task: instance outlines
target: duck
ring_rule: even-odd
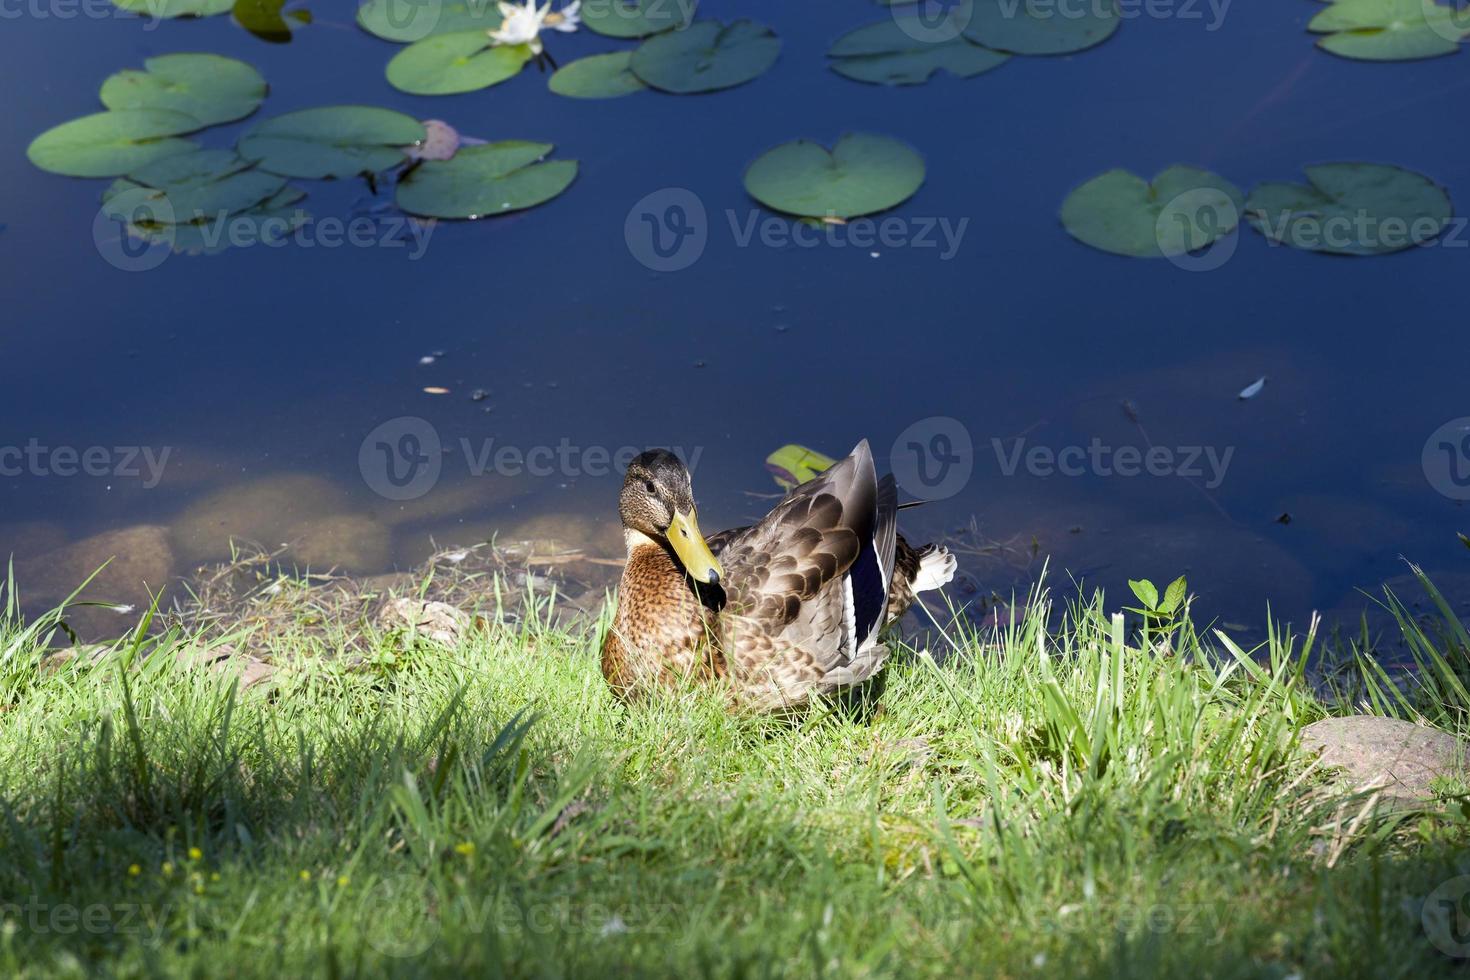
[[[690,684],[722,685],[730,706],[761,712],[788,711],[865,683],[881,670],[890,652],[882,630],[897,621],[922,592],[944,587],[955,575],[955,558],[940,544],[913,547],[897,533],[897,488],[892,476],[877,477],[870,445],[863,439],[845,459],[790,490],[760,522],[704,537],[700,530],[689,470],[674,453],[657,448],[640,454],[628,464],[618,503],[627,552],[612,616],[601,646],[601,670],[614,696],[637,703],[660,690]]]

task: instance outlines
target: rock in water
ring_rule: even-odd
[[[1341,770],[1345,787],[1351,792],[1362,792],[1382,787],[1385,796],[1404,801],[1424,802],[1435,798],[1429,783],[1438,776],[1467,776],[1470,772],[1470,744],[1448,733],[1396,719],[1361,715],[1324,719],[1307,726],[1302,733],[1302,746],[1310,752],[1320,752],[1321,765]]]

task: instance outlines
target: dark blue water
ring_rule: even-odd
[[[973,474],[958,495],[905,516],[924,535],[975,522],[985,538],[1013,544],[1007,561],[975,555],[966,567],[980,587],[1007,590],[1027,577],[1031,551],[1099,585],[1187,573],[1208,614],[1241,620],[1361,607],[1352,590],[1404,574],[1401,554],[1422,563],[1461,599],[1470,599],[1467,511],[1429,484],[1420,461],[1426,439],[1446,421],[1468,414],[1461,294],[1470,263],[1470,234],[1394,256],[1345,260],[1272,247],[1245,231],[1228,263],[1204,273],[1092,251],[1064,234],[1056,213],[1071,187],[1114,166],[1150,176],[1173,162],[1208,167],[1247,189],[1258,180],[1299,180],[1302,164],[1345,159],[1399,164],[1427,174],[1470,202],[1470,55],[1402,65],[1347,62],[1315,50],[1303,28],[1317,3],[1234,4],[1213,32],[1211,18],[1130,19],[1105,45],[1069,58],[1019,59],[976,79],[893,89],[851,83],[827,70],[825,51],[838,34],[886,15],[862,0],[808,4],[706,1],[703,16],[749,16],[771,25],[785,41],[779,65],[752,84],[708,96],[576,101],[552,95],[534,69],[492,90],[438,99],[406,96],[387,85],[382,68],[399,47],[357,30],[349,3],[312,3],[317,22],[284,45],[263,44],[222,18],[154,25],[132,18],[11,17],[0,31],[0,78],[8,105],[0,124],[0,262],[6,290],[0,377],[0,445],[169,448],[163,479],[0,476],[0,532],[37,551],[139,523],[171,529],[201,500],[289,473],[326,480],[258,538],[285,538],[307,516],[350,512],[382,529],[382,566],[409,565],[434,540],[526,526],[613,551],[617,476],[475,477],[454,451],[430,493],[396,512],[367,486],[358,451],[373,427],[402,415],[428,419],[445,445],[606,447],[673,445],[701,450],[694,476],[706,530],[752,516],[768,504],[745,493],[774,491],[761,462],[778,445],[796,441],[837,455],[867,436],[882,459],[902,429],[934,415],[960,419],[974,444]],[[95,91],[109,73],[168,51],[212,51],[251,61],[272,84],[257,119],[306,106],[362,102],[448,120],[470,136],[545,140],[582,165],[576,184],[552,203],[511,217],[437,226],[419,259],[410,247],[240,248],[215,257],[173,256],[151,272],[121,272],[100,257],[91,229],[104,181],[69,180],[35,170],[23,156],[30,139],[58,122],[101,109]],[[850,129],[893,135],[923,152],[928,180],[897,215],[969,224],[952,258],[941,248],[742,247],[730,225],[767,217],[742,191],[741,172],[758,153],[797,136],[829,142]],[[991,442],[1024,434],[1029,446],[1201,446],[1234,453],[1218,487],[1177,477],[1005,474]],[[708,246],[688,269],[653,274],[629,251],[624,224],[636,201],[665,187],[692,190],[708,213]],[[347,217],[365,185],[304,181],[313,215]],[[547,38],[560,62],[626,45],[585,31]],[[211,543],[174,542],[174,574],[222,550],[233,529],[216,520]],[[228,146],[250,121],[204,132],[205,145]],[[1267,388],[1245,403],[1235,393],[1264,374]]]

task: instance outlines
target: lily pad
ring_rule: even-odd
[[[115,6],[127,11],[159,19],[170,19],[182,17],[205,17],[229,12],[234,5],[235,0],[112,0]]]
[[[702,93],[736,86],[752,80],[770,69],[779,57],[781,41],[767,26],[741,19],[728,25],[710,20],[696,22],[686,29],[656,35],[646,40],[634,51],[630,64],[633,72],[648,86],[676,94]]]
[[[479,90],[515,77],[533,56],[528,45],[495,46],[483,30],[470,30],[432,36],[411,44],[396,55],[387,65],[387,79],[394,87],[411,94],[426,95],[454,94]]]
[[[159,224],[179,224],[213,220],[252,208],[278,194],[286,186],[285,178],[254,169],[250,163],[229,150],[202,150],[161,159],[129,173],[127,180],[116,182],[104,201],[108,215],[130,221],[141,211],[147,211]]]
[[[126,233],[132,238],[154,244],[166,244],[176,253],[194,255],[211,255],[220,253],[235,245],[265,244],[272,247],[281,242],[309,219],[309,214],[294,206],[306,196],[299,188],[287,187],[270,198],[247,210],[217,220],[184,224],[166,224],[143,220],[126,223]]]
[[[1329,35],[1317,41],[1320,48],[1340,56],[1360,60],[1389,61],[1416,60],[1451,54],[1458,50],[1460,41],[1470,34],[1470,13],[1430,0],[1337,0],[1309,21],[1308,31]]]
[[[180,53],[145,59],[145,70],[123,70],[105,79],[99,96],[104,105],[113,110],[150,109],[173,110],[193,117],[201,128],[245,118],[256,110],[267,93],[267,84],[258,71],[244,62],[214,54]]]
[[[497,29],[504,21],[495,0],[444,0],[438,3],[431,0],[366,0],[358,8],[357,21],[360,27],[382,39],[402,43],[416,42],[430,36],[476,29],[486,31]]]
[[[28,147],[27,156],[35,166],[51,172],[76,177],[102,177],[117,176],[155,160],[196,148],[194,142],[174,137],[200,129],[200,122],[192,116],[166,109],[127,109],[89,115],[57,126],[38,136]]]
[[[301,110],[263,121],[242,136],[237,144],[240,155],[270,172],[289,177],[312,178],[342,178],[381,171],[401,162],[405,156],[404,147],[420,142],[427,135],[422,124],[408,115],[387,109],[362,106],[333,106]]]
[[[549,88],[555,93],[573,98],[600,99],[618,97],[647,89],[630,68],[631,51],[622,51],[591,56],[576,60],[558,69],[549,80]]]
[[[1447,192],[1428,177],[1396,166],[1364,163],[1333,163],[1303,168],[1310,184],[1267,182],[1254,187],[1246,203],[1246,215],[1251,225],[1271,240],[1300,249],[1347,255],[1375,255],[1399,251],[1437,238],[1454,214]]]
[[[396,201],[403,210],[420,216],[446,218],[476,218],[530,208],[557,197],[570,185],[577,173],[576,161],[542,161],[553,148],[551,144],[513,140],[463,148],[449,161],[426,161],[397,184]]]
[[[773,210],[804,217],[845,219],[887,210],[910,198],[924,182],[925,166],[922,157],[908,146],[890,137],[855,132],[839,139],[830,152],[814,141],[798,140],[778,146],[759,157],[746,171],[744,185],[750,195]]]
[[[943,70],[962,78],[969,78],[1000,66],[1011,56],[973,43],[959,35],[944,40],[930,41],[920,39],[923,35],[893,18],[859,28],[844,35],[835,42],[827,54],[833,58],[832,69],[843,76],[859,81],[877,84],[908,85],[925,83],[936,71]]]
[[[1023,55],[1060,55],[1084,50],[1103,42],[1117,30],[1121,20],[1114,0],[1096,0],[1092,2],[1071,4],[1048,0],[975,0],[971,16],[963,31],[966,37],[989,48]]]
[[[643,38],[665,31],[685,27],[693,16],[696,4],[693,0],[585,0],[580,9],[581,22],[593,32],[616,38]]]
[[[292,39],[293,31],[298,27],[312,23],[312,15],[308,9],[300,7],[287,11],[283,9],[289,0],[237,0],[232,8],[234,20],[253,35],[270,43],[287,43]]]
[[[1061,209],[1062,224],[1073,237],[1099,250],[1132,257],[1153,258],[1177,256],[1201,249],[1236,229],[1243,203],[1240,190],[1211,172],[1177,164],[1158,174],[1151,183],[1127,171],[1116,168],[1086,182],[1068,195]]]

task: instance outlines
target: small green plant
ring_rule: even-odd
[[[1187,580],[1181,575],[1167,586],[1161,598],[1157,588],[1149,579],[1129,580],[1129,587],[1140,603],[1138,607],[1124,607],[1125,611],[1136,613],[1143,618],[1145,639],[1150,635],[1167,637],[1177,628],[1187,609]]]

